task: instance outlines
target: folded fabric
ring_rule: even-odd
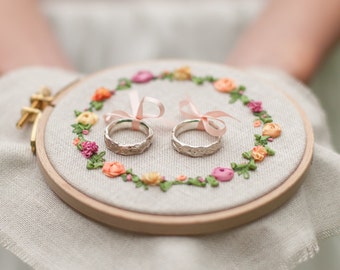
[[[300,262],[314,256],[318,249],[318,240],[339,233],[340,229],[340,217],[337,212],[340,207],[339,163],[340,157],[331,148],[324,114],[315,98],[308,89],[283,73],[266,70],[251,70],[251,75],[268,81],[284,89],[300,103],[312,123],[316,139],[313,162],[308,172],[304,183],[295,196],[275,212],[247,225],[226,232],[194,237],[176,237],[150,236],[126,232],[101,225],[86,218],[73,210],[61,201],[47,186],[36,164],[36,158],[31,153],[28,141],[29,127],[21,131],[16,130],[15,126],[21,106],[27,105],[28,97],[42,85],[47,84],[54,92],[81,75],[60,70],[43,68],[27,68],[8,74],[0,79],[1,103],[3,111],[0,117],[1,128],[0,147],[2,154],[0,161],[0,214],[0,243],[30,265],[37,269],[205,269],[290,269]]]

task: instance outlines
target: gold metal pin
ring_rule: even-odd
[[[30,100],[31,102],[31,106],[29,107],[24,107],[21,112],[21,117],[17,123],[16,126],[17,128],[21,128],[28,122],[34,122],[34,121],[36,117],[36,112],[30,109],[35,109],[42,110],[52,102],[53,98],[51,95],[51,93],[50,89],[45,86],[43,86],[36,94],[32,95]]]

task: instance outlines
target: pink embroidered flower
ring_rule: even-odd
[[[132,77],[132,81],[135,83],[146,83],[153,79],[154,77],[154,76],[151,72],[147,71],[140,71]]]
[[[98,145],[94,142],[88,141],[84,141],[86,142],[82,142],[81,145],[82,148],[81,153],[84,157],[88,159],[91,158],[92,155],[97,153],[98,151]]]
[[[233,177],[234,175],[234,171],[230,168],[221,167],[218,167],[214,168],[211,174],[213,176],[219,181],[222,182],[230,181]]]
[[[257,113],[261,112],[263,110],[262,107],[262,102],[260,101],[253,101],[253,100],[249,102],[247,106],[251,109],[252,112]]]
[[[119,162],[105,162],[103,167],[102,170],[102,171],[106,176],[111,177],[115,177],[123,174],[126,172],[125,168],[123,164]],[[130,174],[127,176],[127,180],[130,181],[132,180],[132,176]]]

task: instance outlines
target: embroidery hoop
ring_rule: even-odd
[[[311,126],[304,113],[297,103],[292,99],[288,97],[300,114],[303,121],[307,140],[304,154],[302,159],[296,170],[291,174],[289,178],[276,188],[267,194],[246,204],[231,209],[215,212],[203,214],[174,216],[176,215],[155,215],[126,210],[108,205],[92,198],[76,189],[60,176],[51,163],[46,152],[44,140],[45,128],[50,115],[53,113],[53,107],[46,108],[39,124],[37,138],[37,150],[38,162],[48,184],[51,188],[62,200],[75,209],[86,216],[107,225],[131,231],[151,234],[172,235],[192,235],[210,233],[232,228],[249,222],[269,213],[280,206],[294,194],[303,181],[303,176],[311,161],[313,150],[313,134]],[[74,86],[69,87],[53,102],[53,106],[57,106],[59,101],[76,86],[85,83],[88,77],[79,82]]]

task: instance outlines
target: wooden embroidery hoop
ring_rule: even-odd
[[[136,212],[115,207],[99,201],[81,192],[75,188],[59,175],[51,163],[46,152],[44,136],[47,122],[54,108],[62,98],[76,86],[85,83],[88,78],[97,75],[94,74],[68,87],[55,99],[51,105],[45,109],[42,115],[38,126],[36,146],[39,166],[47,183],[50,187],[63,201],[76,210],[87,217],[104,224],[113,227],[134,232],[158,235],[195,235],[212,233],[233,228],[253,221],[275,210],[287,201],[298,189],[302,183],[306,172],[312,160],[314,140],[312,127],[304,112],[296,102],[290,97],[288,97],[300,114],[303,121],[306,135],[306,147],[301,162],[293,173],[280,185],[270,192],[261,197],[250,202],[227,210],[201,214],[176,216],[172,215],[155,215]]]

